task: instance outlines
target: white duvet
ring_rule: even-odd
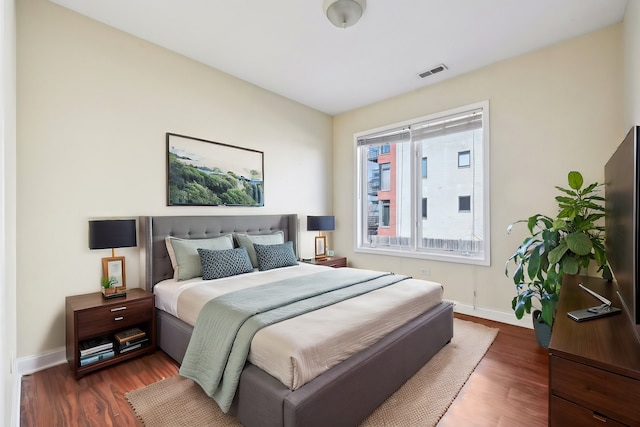
[[[248,361],[272,375],[293,391],[325,371],[375,342],[401,325],[434,307],[442,301],[443,289],[439,283],[413,279],[408,279],[395,284],[261,329],[253,338]],[[184,281],[168,280],[159,283],[153,288],[156,295],[156,306],[194,326],[200,310],[209,300],[229,292],[291,277],[314,273],[327,267],[301,263],[295,266],[207,281],[197,278]]]

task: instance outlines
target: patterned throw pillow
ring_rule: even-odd
[[[293,248],[293,243],[291,241],[281,244],[268,245],[254,244],[258,265],[260,271],[289,266],[298,265],[297,260]]]
[[[284,233],[281,231],[277,231],[271,234],[267,234],[251,235],[239,233],[235,233],[234,237],[239,247],[245,247],[248,253],[253,266],[257,268],[258,264],[254,246],[254,244],[268,245],[284,243]]]
[[[240,248],[224,250],[211,250],[199,248],[198,250],[202,267],[202,276],[203,280],[210,280],[237,275],[254,271],[247,253],[245,247]]]

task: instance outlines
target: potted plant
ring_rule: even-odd
[[[114,293],[115,293],[116,289],[112,285],[118,281],[113,277],[109,278],[110,277],[103,277],[101,280],[101,284],[103,289],[103,293],[104,295],[108,295]]]
[[[572,171],[567,174],[569,188],[554,187],[564,194],[555,197],[558,204],[558,212],[555,218],[540,214],[536,214],[525,220],[520,220],[508,226],[507,230],[509,234],[516,223],[526,223],[530,234],[518,247],[515,252],[507,261],[505,267],[505,274],[509,276],[508,266],[512,261],[516,267],[512,277],[517,293],[512,302],[512,309],[519,320],[534,307],[533,319],[539,344],[547,348],[562,281],[563,274],[573,274],[584,273],[593,261],[597,266],[597,270],[603,278],[611,279],[611,272],[608,265],[604,245],[604,226],[599,224],[599,220],[604,217],[604,198],[597,194],[602,184],[594,183],[583,188],[583,176],[578,171]],[[545,330],[538,330],[540,325]]]

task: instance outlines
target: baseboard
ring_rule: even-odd
[[[19,376],[27,375],[55,366],[65,363],[67,363],[66,356],[66,347],[60,347],[60,348],[38,355],[24,357],[17,360],[17,372]]]
[[[506,312],[480,307],[475,307],[454,301],[454,311],[459,313],[478,317],[503,323],[532,329],[533,327],[531,316],[526,313],[522,319],[517,319],[512,311]]]

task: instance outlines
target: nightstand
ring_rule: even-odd
[[[347,267],[347,258],[345,257],[333,256],[335,257],[327,257],[326,259],[320,260],[312,259],[308,261],[303,261],[311,264],[327,266],[334,267],[334,268]]]
[[[155,352],[156,347],[155,302],[154,294],[139,288],[127,289],[126,297],[121,298],[105,299],[100,292],[66,297],[65,319],[66,323],[66,356],[75,377],[78,378],[92,371],[138,356]],[[100,337],[107,337],[114,342],[114,356],[82,366],[80,362],[79,343],[86,340]],[[127,352],[119,353],[117,343],[114,339],[114,333],[135,327],[142,329],[149,339],[144,346]]]

